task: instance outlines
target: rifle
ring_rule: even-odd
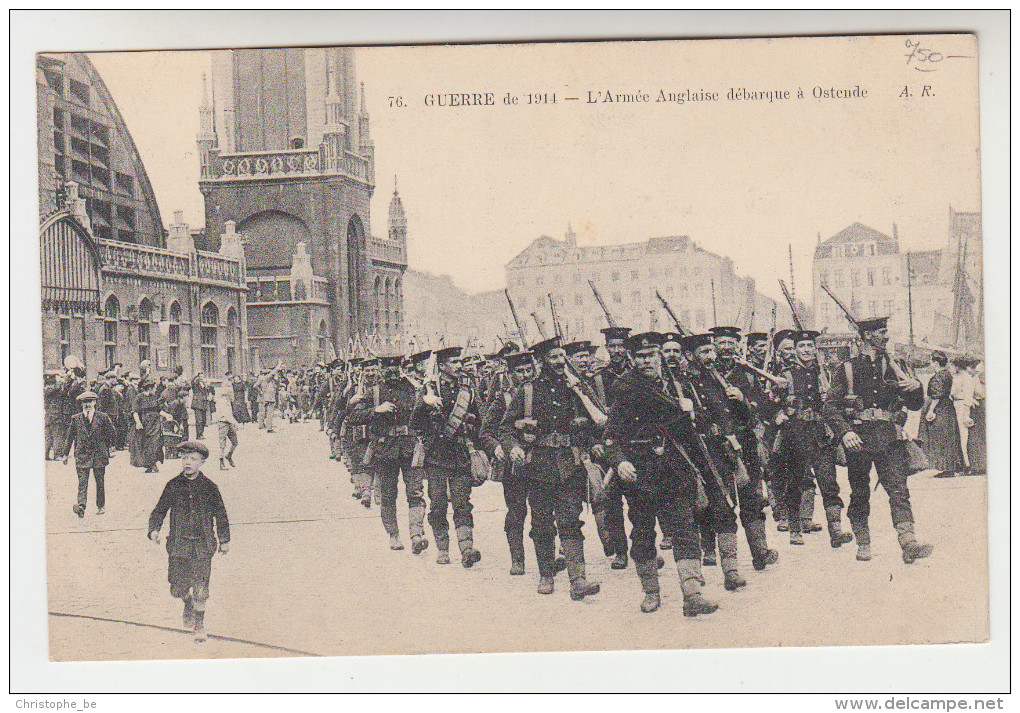
[[[678,332],[682,336],[687,336],[691,334],[690,330],[685,329],[680,320],[664,297],[656,290],[655,294],[657,298],[661,303],[672,320]]]
[[[522,350],[527,348],[527,342],[525,337],[525,333],[512,300],[507,289],[505,289],[504,293],[508,302],[511,313],[516,326],[521,343]]]
[[[588,280],[588,283],[592,290],[596,299],[602,310],[606,318],[609,327],[616,327],[618,326],[612,315],[592,280]]]
[[[773,301],[771,312],[771,324],[766,347],[766,355],[764,363],[764,367],[767,372],[774,367],[775,355],[775,348],[774,339],[776,331],[777,319],[777,312],[776,303]]]
[[[592,403],[600,413],[596,414],[588,412],[597,425],[603,425],[608,414],[608,409],[588,383],[578,374],[568,359],[566,359],[565,366],[568,373],[578,384],[585,395]],[[550,308],[556,337],[564,338],[562,332],[556,313],[554,301],[552,294],[548,295],[550,303]],[[602,424],[597,423],[602,420]],[[538,318],[533,314],[537,320]]]
[[[544,326],[542,322],[535,312],[532,312],[531,315],[535,322],[539,332],[541,339],[544,340],[548,338],[545,331]]]
[[[799,331],[805,331],[802,323],[798,317],[794,301],[783,279],[779,279],[779,284],[783,294],[791,310],[791,314],[795,329]],[[822,289],[825,289],[824,284]]]
[[[845,305],[836,297],[826,284],[822,283],[820,286],[833,300],[841,310],[848,321],[862,337],[864,331],[861,327],[860,324]],[[876,347],[887,359],[891,368],[898,380],[908,380],[913,378],[903,371],[885,348],[880,348]]]

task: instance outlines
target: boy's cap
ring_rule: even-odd
[[[178,446],[178,451],[181,453],[198,453],[204,458],[209,458],[209,450],[206,445],[198,441],[191,440],[183,443]]]

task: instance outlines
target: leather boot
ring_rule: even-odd
[[[777,502],[776,506],[772,509],[773,517],[777,524],[777,531],[784,532],[789,529],[789,525],[787,509],[785,502]]]
[[[724,586],[727,591],[734,591],[747,585],[746,581],[738,572],[736,533],[718,533],[717,538],[721,564],[725,579]]]
[[[716,534],[709,525],[701,528],[701,546],[703,554],[703,566],[717,566],[716,552],[717,546],[717,539]]]
[[[841,528],[841,508],[837,506],[833,506],[825,509],[831,548],[838,548],[842,545],[853,541],[853,536],[849,533],[844,533]]]
[[[187,629],[191,630],[194,628],[195,620],[194,621],[195,612],[191,595],[184,597],[184,604],[182,620],[183,626]]]
[[[555,579],[551,576],[541,576],[538,588],[537,589],[537,593],[545,595],[552,594],[554,591],[554,586]]]
[[[579,601],[588,596],[598,594],[600,590],[600,584],[587,581],[585,574],[585,564],[583,548],[583,540],[577,539],[561,540],[561,545],[566,559],[568,576],[571,584],[570,596],[572,600]]]
[[[656,611],[660,606],[661,600],[658,573],[658,568],[653,560],[645,563],[635,562],[635,569],[639,577],[645,597],[640,606],[640,610],[645,613],[650,613]]]
[[[456,528],[459,548],[462,554],[462,566],[468,569],[481,559],[481,554],[473,546],[473,528],[469,526],[460,526]]]
[[[390,535],[390,543],[389,545],[391,550],[398,551],[403,550],[404,546],[400,539],[399,535]]]
[[[538,594],[551,594],[554,590],[554,576],[555,540],[551,537],[547,539],[541,538],[533,538],[535,552],[540,578],[538,590]]]
[[[451,561],[448,550],[444,549],[440,549],[438,553],[436,563],[440,565],[447,565],[451,563]]]
[[[227,470],[226,463],[225,465],[225,460],[223,457],[219,458],[219,469],[223,471]]]
[[[203,643],[208,639],[204,629],[204,620],[205,610],[195,610],[194,615],[194,640],[198,643]]]
[[[745,524],[745,532],[752,555],[752,565],[757,572],[765,569],[767,565],[777,563],[780,554],[775,550],[768,549],[764,520],[757,519]]]
[[[523,532],[519,533],[515,532],[508,532],[506,534],[511,557],[511,562],[510,575],[516,576],[525,574],[525,554],[523,540]]]
[[[854,537],[858,545],[858,551],[856,557],[857,561],[870,561],[872,557],[871,547],[870,532],[869,527],[867,523],[862,523],[851,520],[850,522]]]
[[[802,533],[799,531],[791,531],[789,534],[789,541],[791,545],[802,546],[805,544]]]
[[[821,532],[821,525],[813,521],[813,515],[815,507],[815,490],[813,487],[804,491],[801,498],[801,530],[805,533]]]
[[[904,563],[911,564],[916,560],[930,556],[933,550],[933,545],[918,543],[914,533],[914,522],[901,522],[896,525],[897,534],[902,551],[902,555]]]
[[[628,565],[628,556],[626,552],[621,552],[614,555],[611,561],[611,569],[618,570],[626,569]]]
[[[718,609],[718,604],[705,598],[702,594],[700,588],[704,582],[699,561],[695,559],[681,560],[677,563],[681,586],[684,598],[684,604],[683,613],[685,617],[693,617],[699,614],[710,614]]]

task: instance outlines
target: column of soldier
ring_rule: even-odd
[[[411,551],[418,556],[431,546],[425,531],[427,482],[429,524],[442,566],[450,564],[449,504],[462,566],[469,569],[482,558],[473,541],[472,489],[489,479],[501,484],[507,509],[504,525],[512,575],[525,575],[524,525],[530,511],[530,533],[538,568],[538,594],[553,594],[556,574],[566,569],[573,601],[600,593],[600,585],[586,577],[581,516],[584,502],[591,508],[604,552],[614,569],[626,569],[632,558],[643,594],[639,610],[652,613],[661,606],[656,524],[664,535],[660,548],[672,550],[682,592],[684,616],[711,614],[720,605],[706,594],[703,567],[721,566],[726,592],[737,592],[747,583],[737,564],[738,529],[742,527],[756,572],[778,562],[779,552],[769,547],[765,523],[766,505],[793,547],[805,544],[805,534],[823,530],[813,520],[816,482],[821,493],[831,548],[857,541],[856,561],[867,562],[872,558],[869,522],[872,468],[886,493],[905,564],[930,555],[933,546],[917,542],[907,485],[906,412],[921,408],[924,397],[920,382],[887,353],[887,317],[855,322],[861,337],[860,353],[830,372],[817,356],[816,332],[801,330],[743,334],[737,327],[716,327],[702,334],[638,332],[617,325],[602,330],[609,363],[595,361],[596,348],[588,342],[548,338],[528,348],[509,342],[497,353],[467,358],[461,347],[332,362],[316,396],[334,459],[347,464],[356,497],[368,508],[375,497],[392,550],[404,550],[397,514],[398,479],[405,484]],[[851,532],[844,532],[836,463],[848,467],[850,490],[847,518]],[[624,500],[630,525],[629,546],[624,521]]]

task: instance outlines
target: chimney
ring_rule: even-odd
[[[173,252],[186,253],[194,253],[196,249],[189,227],[184,221],[184,216],[183,211],[174,211],[174,221],[169,227],[169,235],[167,241],[167,248]]]

